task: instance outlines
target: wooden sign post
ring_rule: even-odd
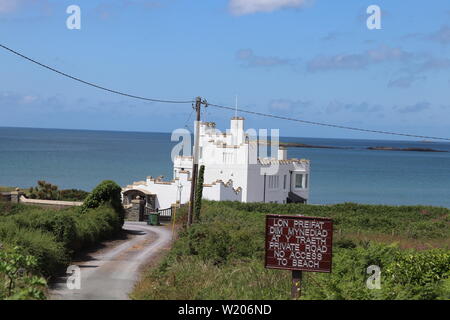
[[[266,215],[266,242],[265,267],[272,269],[292,270],[292,284],[291,295],[293,299],[297,299],[301,294],[302,271],[317,272],[331,272],[332,262],[332,246],[333,224],[331,219],[327,218],[298,216],[278,215]]]

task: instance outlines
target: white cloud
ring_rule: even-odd
[[[399,48],[394,48],[386,46],[380,46],[374,49],[363,52],[350,54],[341,54],[330,56],[318,56],[314,58],[307,63],[307,69],[312,72],[320,71],[324,71],[336,69],[361,69],[373,64],[389,61],[402,61],[404,62],[412,57],[412,54],[406,52]]]
[[[292,8],[297,8],[304,7],[314,0],[230,0],[229,4],[229,8],[232,14],[237,15],[242,15],[251,14],[259,12],[271,12],[279,9]]]
[[[251,49],[240,49],[236,54],[237,59],[245,63],[246,66],[255,67],[271,67],[285,65],[289,65],[294,63],[294,61],[277,57],[269,57],[259,56],[255,55]]]

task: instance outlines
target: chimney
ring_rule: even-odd
[[[280,146],[278,152],[278,160],[287,160],[287,149],[284,147]]]
[[[232,137],[232,141],[234,145],[239,145],[243,143],[244,141],[244,118],[242,117],[232,117],[231,120],[230,129]]]

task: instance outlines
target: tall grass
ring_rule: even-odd
[[[36,258],[36,272],[49,278],[69,263],[74,252],[82,248],[87,247],[116,235],[121,230],[123,223],[123,208],[117,200],[120,196],[120,188],[113,181],[104,181],[89,195],[88,204],[82,207],[74,207],[58,211],[32,206],[0,202],[0,250],[8,250],[18,246],[23,254],[30,255]],[[4,285],[1,280],[2,278],[0,273],[0,286]]]
[[[132,296],[136,299],[290,299],[290,271],[268,270],[264,268],[264,233],[265,213],[298,214],[312,216],[326,216],[334,219],[335,235],[333,250],[333,270],[332,274],[304,273],[302,299],[440,299],[450,295],[448,281],[450,266],[449,248],[421,251],[400,249],[395,243],[390,244],[356,240],[337,235],[340,229],[344,234],[396,234],[415,241],[448,240],[450,231],[448,214],[450,210],[442,208],[411,206],[400,207],[345,204],[330,206],[313,206],[293,204],[246,204],[235,202],[216,202],[204,201],[202,206],[201,221],[182,231],[169,253],[157,268],[149,271],[144,279],[137,285]],[[370,290],[366,287],[367,269],[371,265],[378,265],[383,273],[382,290]],[[183,209],[179,213],[180,221],[184,220]]]
[[[77,208],[72,208],[59,211],[31,206],[21,206],[19,210],[13,207],[12,211],[19,211],[19,213],[6,215],[0,218],[0,243],[7,247],[20,246],[25,253],[34,256],[38,259],[39,270],[46,276],[50,276],[69,263],[70,258],[75,251],[111,237],[121,230],[120,218],[110,206],[102,206],[95,209],[91,209],[84,214],[79,213]]]

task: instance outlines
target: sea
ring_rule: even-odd
[[[338,147],[337,149],[288,147],[288,158],[303,158],[311,160],[310,191],[310,204],[330,204],[348,202],[397,205],[430,205],[450,208],[450,143],[444,142],[342,139],[295,137],[283,137],[280,141],[313,145]],[[161,175],[170,180],[172,176],[171,150],[177,141],[173,142],[169,133],[99,131],[0,127],[0,186],[11,186],[25,188],[36,185],[38,180],[44,180],[56,185],[61,189],[77,188],[89,191],[103,180],[112,179],[122,186],[143,180],[148,176],[156,177]],[[366,149],[379,146],[398,148],[429,148],[446,152],[387,151]]]

